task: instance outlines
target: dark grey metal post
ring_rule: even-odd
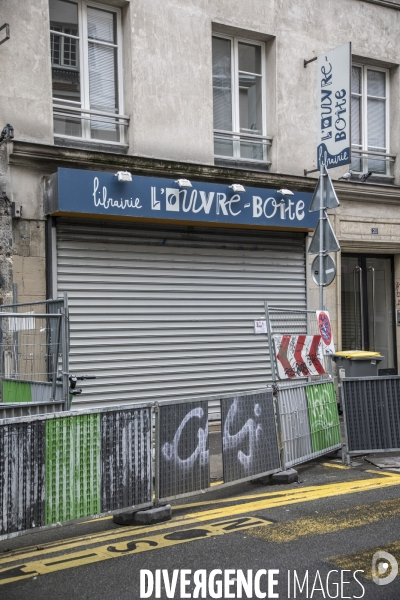
[[[52,395],[51,400],[56,401],[57,372],[58,368],[58,356],[60,348],[60,341],[62,326],[61,322],[64,317],[57,318],[56,331],[55,339],[52,345],[53,347],[53,355],[51,358],[51,362],[54,371],[52,381]],[[51,346],[51,337],[50,339],[50,348]],[[49,316],[49,320],[53,317]],[[51,332],[51,325],[50,330]]]
[[[275,366],[275,355],[272,340],[272,334],[270,320],[269,316],[268,303],[266,300],[264,304],[265,306],[265,311],[267,327],[267,331],[270,356],[271,366],[272,379],[275,384],[277,379],[276,375]]]
[[[66,291],[63,296],[64,304],[62,311],[63,315],[62,320],[63,320],[62,333],[62,391],[64,406],[66,410],[70,410],[69,385],[69,322],[68,299]]]
[[[324,229],[323,224],[325,217],[324,212],[325,188],[326,190],[325,179],[327,175],[325,172],[325,166],[323,162],[321,165],[320,179],[321,177],[320,196],[319,225],[320,234],[319,255],[319,302],[320,310],[323,310],[324,305],[323,302],[323,276],[324,270],[323,266],[324,250]]]

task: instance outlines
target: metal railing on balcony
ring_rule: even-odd
[[[108,111],[93,109],[83,108],[74,103],[63,100],[63,104],[54,99],[53,108],[53,113],[55,125],[55,135],[62,137],[85,139],[89,139],[119,144],[124,143],[126,127],[128,127],[130,118],[126,115]]]
[[[390,180],[394,179],[393,170],[393,163],[395,162],[396,156],[383,151],[364,150],[359,147],[352,146],[351,153],[352,151],[352,157],[351,170],[358,173],[366,173],[370,171],[372,172],[373,176],[390,179]]]
[[[214,153],[216,158],[239,160],[258,163],[271,164],[269,156],[269,149],[272,143],[272,137],[261,135],[257,133],[231,132],[220,130],[214,130]]]

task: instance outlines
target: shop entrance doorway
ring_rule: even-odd
[[[393,257],[380,255],[376,256],[348,254],[342,254],[341,283],[342,323],[342,350],[368,350],[380,352],[385,358],[380,364],[379,375],[397,374],[397,363],[395,343],[393,285]]]

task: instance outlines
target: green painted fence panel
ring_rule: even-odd
[[[307,386],[306,391],[310,424],[312,448],[313,452],[317,452],[341,444],[341,439],[339,419],[335,389],[333,383],[329,382],[322,384]]]
[[[46,524],[61,522],[100,513],[101,483],[101,435],[100,414],[89,414],[77,416],[67,417],[46,420],[46,475],[45,479],[46,499]]]
[[[7,403],[11,403],[32,402],[31,386],[29,382],[21,381],[10,379],[5,379],[5,377],[2,381],[2,402]]]

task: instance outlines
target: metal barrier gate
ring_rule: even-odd
[[[114,408],[84,410],[0,420],[0,537],[14,535],[30,529],[82,518],[159,505],[159,501],[211,490],[208,423],[208,403],[219,400],[223,417],[221,434],[224,486],[282,471],[271,388],[237,394],[158,404],[152,403]],[[155,465],[151,463],[154,448]],[[155,494],[153,494],[153,475],[155,483]],[[153,435],[153,412],[155,426]]]
[[[220,405],[223,476],[221,487],[262,477],[341,448],[340,432],[335,391],[331,376],[309,377],[294,381],[276,381],[272,333],[304,335],[318,331],[315,311],[296,311],[271,307],[266,304],[268,335],[274,381],[272,386],[258,390],[193,399],[39,415],[0,420],[0,494],[2,505],[0,516],[0,536],[17,534],[32,528],[125,510],[157,506],[163,501],[211,490],[208,415],[209,403]],[[2,393],[8,397],[18,389],[18,394],[26,393],[25,402],[31,404],[36,384],[43,387],[42,394],[52,391],[48,399],[55,404],[60,348],[62,356],[62,401],[69,389],[67,312],[66,299],[58,301],[46,301],[46,313],[14,313],[11,306],[0,312],[2,326]],[[29,391],[22,392],[24,385],[29,385]]]
[[[85,410],[0,420],[0,537],[16,534],[30,529],[95,515],[107,514],[129,507],[141,508],[153,505],[153,473],[151,457],[151,404],[134,406],[122,406],[117,409]]]
[[[0,414],[3,418],[27,414],[33,414],[66,410],[69,402],[68,333],[68,315],[67,294],[63,298],[29,303],[17,303],[0,306]]]
[[[168,500],[210,490],[210,466],[208,416],[208,402],[220,401],[221,411],[221,432],[223,471],[223,482],[220,487],[234,484],[271,474],[282,470],[279,451],[272,388],[234,394],[216,396],[190,401],[167,402],[156,406],[155,454],[156,460],[156,482],[155,486],[156,502]]]
[[[341,380],[342,385],[341,389],[345,428],[346,451],[345,462],[349,463],[351,455],[396,451],[400,451],[400,376],[379,376],[380,377],[345,378]]]
[[[299,383],[297,386],[278,388],[276,392],[280,426],[282,450],[282,463],[286,469],[342,448],[341,436],[335,389],[332,381],[320,381]]]
[[[337,450],[341,449],[342,445],[336,395],[335,389],[332,377],[332,364],[329,356],[324,357],[325,374],[297,379],[278,380],[276,368],[277,357],[273,340],[273,335],[315,335],[319,334],[316,310],[295,310],[271,306],[266,301],[265,306],[269,347],[279,423],[281,454],[282,465],[285,469]]]

